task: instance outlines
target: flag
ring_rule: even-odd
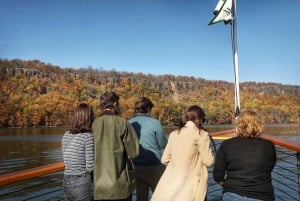
[[[209,25],[211,25],[222,21],[226,24],[231,20],[233,19],[232,8],[232,0],[219,0],[219,1],[216,7],[213,12],[215,16],[210,22]]]

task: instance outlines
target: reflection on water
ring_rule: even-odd
[[[62,135],[66,130],[66,128],[64,127],[40,127],[36,128],[1,128],[0,131],[0,137],[3,135],[39,135],[37,136],[44,135]]]
[[[4,140],[0,139],[1,143],[0,152],[0,174],[11,172],[18,170],[21,170],[42,165],[45,165],[54,162],[60,161],[62,160],[60,148],[60,142],[50,142],[34,141],[22,140],[22,138],[18,138],[22,141],[9,140]],[[43,138],[42,136],[38,138]]]
[[[62,161],[61,150],[61,142],[62,134],[65,130],[65,128],[6,128],[4,129],[0,129],[0,174],[8,173],[25,169],[39,166],[60,161]]]
[[[299,136],[300,132],[300,123],[296,124],[296,123],[294,124],[283,124],[265,125],[265,126],[263,130],[264,133],[266,133],[278,136],[290,136],[294,137],[295,136]]]

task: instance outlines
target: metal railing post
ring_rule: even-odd
[[[297,200],[300,200],[300,152],[297,152],[297,162],[298,176],[298,189]]]

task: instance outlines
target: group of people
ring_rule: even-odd
[[[133,192],[135,189],[137,201],[148,201],[150,196],[151,201],[206,201],[208,173],[208,167],[214,165],[213,174],[214,179],[223,187],[223,200],[227,201],[240,200],[251,201],[268,200],[274,200],[274,196],[271,173],[276,161],[276,155],[274,145],[270,142],[259,138],[263,125],[261,117],[255,111],[243,111],[236,120],[236,130],[237,136],[222,142],[215,157],[210,147],[210,136],[203,126],[205,119],[205,114],[202,108],[196,105],[189,106],[183,113],[179,127],[166,136],[161,123],[150,115],[154,105],[151,100],[145,97],[140,97],[135,104],[135,113],[131,119],[127,120],[119,116],[119,96],[113,92],[105,92],[100,98],[101,115],[95,118],[92,107],[82,102],[75,111],[70,120],[68,131],[62,137],[62,151],[65,168],[63,182],[65,199],[69,201],[93,200],[106,201],[131,201]],[[153,192],[149,195],[149,190]]]

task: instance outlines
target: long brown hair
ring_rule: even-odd
[[[182,120],[179,126],[179,130],[184,127],[188,120],[194,122],[197,127],[197,128],[205,130],[203,127],[203,123],[207,120],[205,118],[205,114],[203,110],[203,109],[196,105],[191,105],[193,106],[188,107],[185,111],[182,116]]]
[[[92,108],[88,105],[84,103],[81,103],[77,108],[73,114],[73,115],[71,118],[69,125],[69,131],[73,134],[75,134],[85,132],[92,132],[92,128],[91,130],[93,119],[94,121],[94,114]]]

